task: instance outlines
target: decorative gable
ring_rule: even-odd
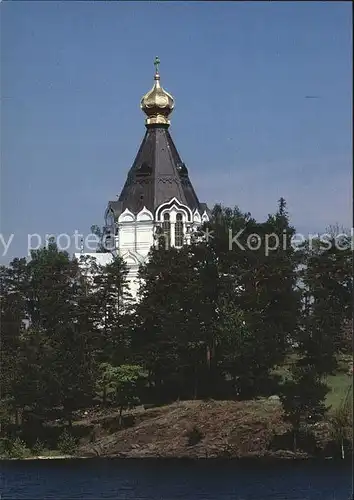
[[[150,221],[152,222],[154,218],[152,213],[144,206],[144,207],[137,215],[136,220],[139,222],[145,222]]]
[[[130,210],[126,209],[125,209],[123,213],[119,216],[118,221],[120,223],[134,222],[135,221],[135,217],[133,213]]]

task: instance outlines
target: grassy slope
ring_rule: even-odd
[[[353,398],[353,375],[349,373],[348,368],[351,361],[352,363],[352,358],[348,356],[341,356],[338,360],[338,369],[337,373],[327,377],[326,382],[330,389],[326,399],[326,404],[332,408],[330,409],[336,409],[343,403],[346,397]],[[295,360],[294,356],[290,356],[284,365],[274,372],[285,378],[290,378],[290,369]]]
[[[336,374],[327,378],[327,383],[331,390],[327,396],[327,405],[331,406],[332,409],[338,408],[342,404],[346,398],[353,398],[353,378],[349,374],[340,372]]]

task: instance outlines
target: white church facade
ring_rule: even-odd
[[[110,249],[110,253],[84,254],[94,256],[99,264],[106,264],[113,259],[115,255],[120,255],[126,263],[129,271],[128,278],[131,294],[135,298],[139,287],[138,278],[139,266],[145,261],[152,246],[179,247],[190,243],[193,234],[204,222],[209,220],[209,212],[206,203],[200,203],[189,178],[188,170],[180,157],[169,132],[170,122],[169,118],[174,108],[174,98],[160,86],[159,61],[156,57],[155,66],[154,86],[141,100],[140,106],[146,117],[145,123],[146,132],[132,166],[128,173],[125,184],[117,201],[109,201],[105,213],[105,224],[103,234],[103,245]],[[83,254],[75,254],[76,258],[80,258]]]

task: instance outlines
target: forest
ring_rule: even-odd
[[[211,217],[191,244],[180,249],[159,247],[151,249],[148,261],[140,267],[139,301],[134,302],[129,295],[126,266],[119,255],[103,269],[91,258],[86,258],[85,267],[67,253],[59,250],[54,240],[32,253],[30,258],[16,258],[0,269],[2,363],[0,412],[1,434],[1,453],[15,456],[21,446],[31,449],[46,439],[43,429],[48,421],[55,419],[62,423],[61,444],[70,442],[75,412],[94,407],[116,407],[121,420],[126,411],[140,405],[150,406],[168,404],[178,400],[249,400],[278,395],[284,411],[284,418],[292,425],[295,447],[297,435],[304,426],[319,421],[329,415],[339,423],[336,431],[343,441],[346,429],[351,426],[343,399],[335,410],[329,406],[326,399],[331,388],[328,383],[352,352],[352,310],[353,292],[351,236],[333,228],[329,230],[326,239],[308,239],[296,246],[291,242],[297,230],[290,223],[285,201],[280,199],[276,213],[269,215],[265,222],[259,222],[239,209],[214,205]],[[269,234],[279,236],[280,245],[266,246]],[[239,234],[239,244],[230,244],[230,234]]]

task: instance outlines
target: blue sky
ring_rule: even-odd
[[[176,103],[170,130],[201,201],[239,207],[261,220],[275,210],[280,196],[286,197],[292,221],[300,232],[321,232],[331,223],[351,227],[352,113],[352,18],[350,2],[83,2],[8,2],[1,4],[1,69],[2,111],[1,230],[5,237],[15,234],[5,260],[27,254],[27,233],[89,233],[91,224],[102,224],[107,201],[119,194],[145,131],[143,115],[139,107],[141,97],[153,84],[153,59],[157,54],[161,60],[160,72],[162,85],[175,96]],[[305,99],[310,95],[318,99]]]

